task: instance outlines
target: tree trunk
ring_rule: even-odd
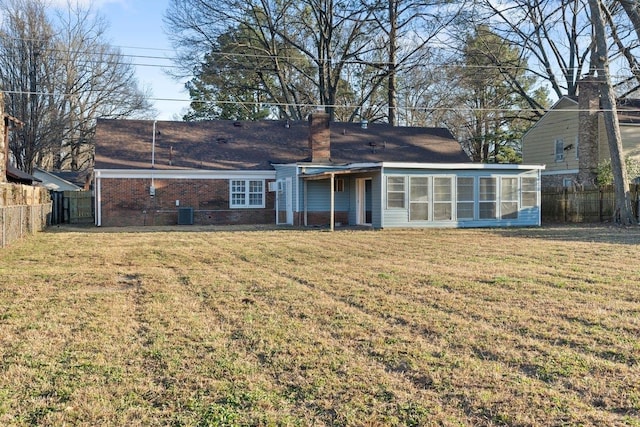
[[[597,54],[593,56],[599,61],[596,67],[600,84],[601,101],[604,112],[604,118],[610,154],[614,182],[616,213],[616,221],[624,225],[636,224],[631,207],[631,199],[622,148],[622,143],[617,114],[615,94],[610,79],[607,44],[605,32],[605,26],[601,7],[606,7],[598,0],[589,0]]]
[[[388,4],[389,10],[389,18],[390,28],[389,32],[388,85],[388,121],[391,126],[396,126],[397,102],[397,85],[396,62],[397,40],[397,22],[398,18],[396,9],[398,0],[389,0]]]

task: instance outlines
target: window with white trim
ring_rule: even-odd
[[[521,205],[523,208],[534,207],[538,206],[538,193],[537,188],[538,182],[537,178],[533,177],[523,177],[521,181]]]
[[[425,221],[429,219],[429,177],[410,177],[409,221]]]
[[[453,181],[452,177],[433,177],[433,221],[449,221],[453,219],[453,189],[452,187]]]
[[[564,161],[564,143],[563,139],[556,139],[555,142],[555,160],[556,162],[560,162]]]
[[[474,207],[475,203],[474,192],[474,177],[457,177],[456,181],[457,189],[457,203],[456,212],[458,220],[474,220]]]
[[[501,177],[500,213],[501,219],[518,219],[518,177]]]
[[[264,180],[230,180],[230,208],[265,208],[264,186]]]
[[[405,191],[406,193],[405,184],[405,177],[401,177],[387,176],[387,209],[405,209]]]
[[[495,177],[479,177],[479,219],[497,219],[497,181]]]
[[[336,178],[338,179],[334,179],[334,192],[343,192],[345,191],[344,180],[343,178]]]

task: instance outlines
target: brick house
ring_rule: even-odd
[[[96,226],[193,224],[210,225],[235,224],[271,224],[308,225],[363,224],[379,228],[397,226],[474,226],[535,225],[539,223],[538,185],[540,168],[517,165],[480,165],[472,163],[448,130],[441,128],[392,127],[385,124],[330,123],[325,113],[314,113],[307,121],[224,121],[190,122],[127,120],[99,120],[97,124],[94,178]],[[517,192],[511,196],[511,204],[501,202],[496,194],[502,186]],[[465,193],[465,203],[457,203],[453,195]],[[529,191],[521,204],[520,191],[524,186]],[[489,193],[490,203],[478,201]],[[460,217],[456,205],[466,212]]]

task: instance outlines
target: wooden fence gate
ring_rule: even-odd
[[[71,224],[91,224],[94,222],[93,203],[93,198],[91,192],[85,191],[71,191],[57,192],[51,192],[52,206],[51,225],[66,223]]]

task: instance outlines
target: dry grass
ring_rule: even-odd
[[[301,426],[486,425],[640,425],[640,267],[637,261],[640,229],[566,227],[516,230],[426,230],[322,232],[297,230],[108,232],[104,230],[61,230],[42,234],[0,251],[0,425],[297,425]]]

